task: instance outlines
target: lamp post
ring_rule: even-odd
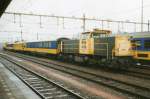
[[[143,0],[141,2],[141,32],[143,32]]]
[[[21,41],[23,41],[22,29],[21,32]]]

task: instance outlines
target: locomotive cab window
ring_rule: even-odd
[[[92,33],[92,38],[99,38],[104,37],[108,37],[108,35],[106,34],[94,33]]]
[[[101,34],[97,33],[93,33],[92,36],[92,38],[100,38],[101,36]]]
[[[88,39],[90,37],[90,33],[83,33],[81,37],[83,38],[81,39]]]
[[[144,43],[144,48],[146,48],[150,49],[150,40],[145,40]]]

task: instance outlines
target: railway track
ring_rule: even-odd
[[[150,66],[148,65],[138,65],[134,67],[136,68],[143,69],[150,70]]]
[[[146,73],[145,72],[135,71],[133,67],[131,70],[125,70],[122,72],[120,72],[121,74],[135,77],[147,80],[150,80],[150,72]],[[148,66],[145,67],[141,67],[137,66],[134,68],[137,68],[149,70],[150,68],[150,66],[149,69],[145,69],[148,68]],[[24,56],[23,54],[18,54],[20,55],[18,56],[17,54],[17,57],[23,58]],[[55,64],[47,61],[39,60],[41,61],[53,64]],[[33,57],[25,55],[26,56],[25,57],[34,58],[36,57]],[[21,55],[23,55],[23,57],[20,56]],[[14,53],[10,53],[13,54],[14,55]],[[37,58],[36,58],[36,59],[40,60]],[[16,52],[15,54],[16,56]],[[57,65],[58,65],[58,64],[57,63]],[[61,66],[62,66],[62,65],[61,64]]]
[[[150,98],[150,89],[146,87],[137,86],[137,85],[126,82],[121,81],[106,77],[97,75],[92,73],[87,72],[75,69],[63,66],[64,65],[61,65],[49,62],[43,61],[37,58],[24,55],[25,56],[21,56],[21,55],[18,57],[25,59],[23,60],[27,60],[41,65],[44,66],[60,71],[71,75],[74,76],[84,79],[88,81],[89,81],[105,86],[115,90],[124,94],[129,95],[129,97],[143,98],[146,99]]]
[[[0,55],[0,56],[3,61],[1,61],[3,65],[7,68],[12,72],[19,78],[29,87],[38,95],[43,99],[86,99],[86,98],[82,96],[77,93],[75,93],[71,90],[69,90],[63,86],[53,81],[51,81],[44,77],[30,70],[25,68],[19,64],[15,61],[7,57],[3,56]]]
[[[150,80],[150,75],[148,74],[136,72],[128,71],[127,72],[123,74],[127,75],[139,78],[147,80]]]
[[[150,80],[150,69],[143,69],[143,67],[141,67],[137,66],[137,67],[130,68],[129,70],[125,70],[127,76],[128,75],[129,75],[143,79]]]
[[[137,70],[138,71],[134,70],[134,68],[132,68],[129,70],[125,70],[122,72],[120,72],[121,74],[135,77],[147,80],[150,80],[150,72],[148,72],[148,73],[143,71],[141,72]],[[36,59],[37,60],[42,61],[48,63],[55,64],[53,63],[41,60],[38,58],[27,55],[21,54],[16,53],[18,54],[10,52],[7,54],[11,53],[11,54],[21,58],[27,57]],[[139,66],[141,67],[137,66],[135,68],[138,69],[143,69],[141,70],[145,69],[146,70],[150,70],[150,69],[148,66],[144,67]],[[56,65],[58,65],[57,63]],[[62,66],[62,65],[61,64],[61,66]],[[64,67],[64,66],[63,65],[63,67]]]

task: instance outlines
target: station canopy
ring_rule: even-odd
[[[0,0],[0,18],[4,12],[12,0]]]

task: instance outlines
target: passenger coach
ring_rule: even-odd
[[[143,61],[150,61],[150,37],[137,37],[132,39],[133,47],[133,54],[134,58],[139,60],[140,62],[140,60]]]

